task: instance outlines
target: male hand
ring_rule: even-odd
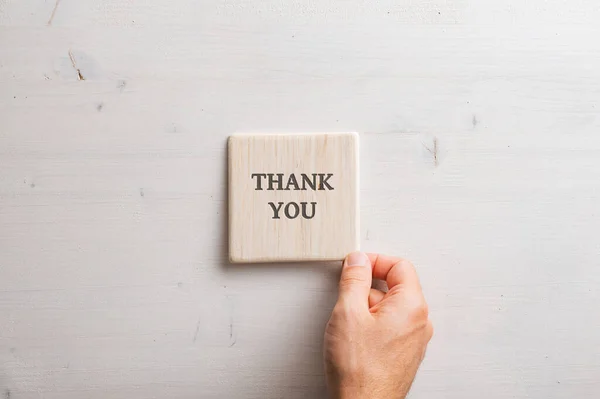
[[[394,257],[356,252],[349,255],[344,262],[339,287],[339,297],[326,328],[324,340],[324,352],[327,382],[332,397],[336,399],[405,399],[425,354],[427,345],[433,334],[433,327],[428,318],[428,311],[415,268],[409,261]],[[387,281],[388,293],[371,288],[373,278]]]

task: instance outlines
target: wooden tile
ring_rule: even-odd
[[[359,247],[358,174],[358,135],[354,133],[333,133],[327,134],[280,135],[238,135],[229,137],[229,253],[231,262],[257,262],[323,260],[339,260]]]

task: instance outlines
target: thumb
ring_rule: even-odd
[[[343,301],[356,303],[359,306],[364,305],[365,309],[368,309],[368,302],[372,281],[372,270],[371,263],[367,255],[362,252],[353,252],[347,256],[344,262],[340,279],[339,288],[339,299]]]

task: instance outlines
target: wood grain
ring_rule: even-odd
[[[361,132],[360,153],[361,248],[407,257],[417,265],[436,331],[410,399],[596,398],[600,396],[600,320],[596,317],[600,295],[600,182],[600,12],[598,0],[476,0],[320,1],[62,0],[48,26],[56,1],[0,1],[0,397],[15,399],[277,398],[325,398],[321,345],[324,327],[336,299],[339,264],[230,265],[228,260],[226,139],[235,132]]]
[[[349,253],[358,249],[359,241],[358,156],[358,135],[354,133],[336,134],[267,135],[237,135],[229,138],[229,252],[231,262],[271,262],[276,261],[341,260]]]

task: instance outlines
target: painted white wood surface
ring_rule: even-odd
[[[322,331],[336,297],[337,267],[319,265],[228,266],[226,243],[226,137],[237,131],[360,131],[361,135],[361,244],[364,249],[406,256],[418,266],[437,331],[412,393],[412,398],[588,398],[600,396],[600,90],[600,4],[595,0],[543,0],[257,1],[0,0],[0,393],[6,398],[292,398],[325,397],[321,360]]]

